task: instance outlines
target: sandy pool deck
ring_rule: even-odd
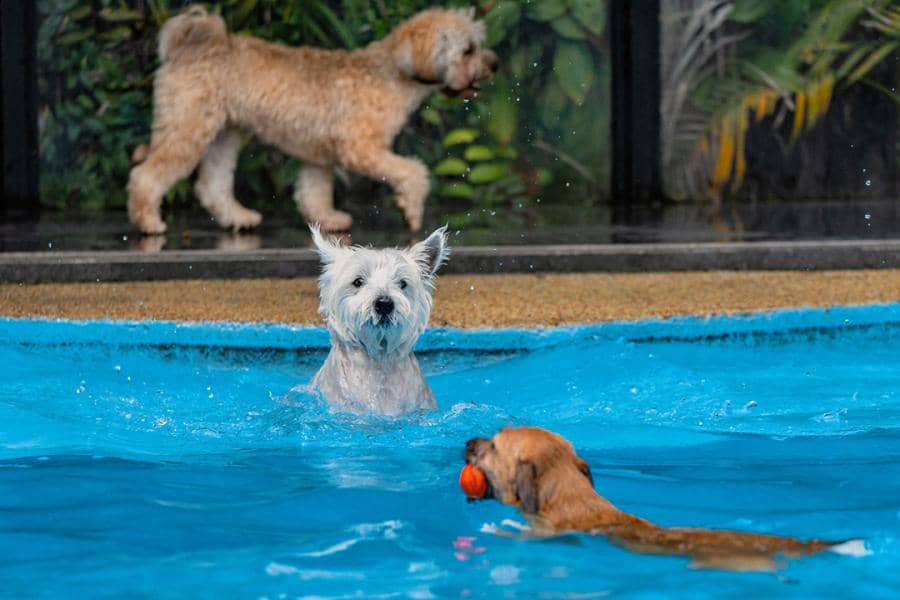
[[[690,315],[731,314],[794,307],[823,307],[900,301],[900,270],[709,272],[601,274],[483,275],[449,275],[438,278],[432,324],[459,327],[534,327]],[[272,322],[300,324],[322,324],[316,311],[318,302],[316,282],[313,278],[292,279],[159,281],[151,282],[50,284],[0,284],[0,317],[85,319]]]

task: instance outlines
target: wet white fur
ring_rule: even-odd
[[[323,237],[316,225],[310,228],[323,268],[319,281],[320,299],[319,311],[331,335],[332,347],[325,362],[311,382],[335,410],[359,413],[375,413],[396,416],[419,410],[436,408],[436,402],[412,351],[416,342],[427,326],[431,310],[435,274],[449,254],[446,243],[446,227],[437,230],[425,240],[405,249],[377,249],[342,246],[333,239]],[[379,317],[375,311],[375,300],[381,297],[393,299],[394,309],[385,324],[378,324]],[[364,285],[355,288],[353,281],[361,278]],[[401,280],[406,282],[405,289],[401,288]]]
[[[853,539],[831,546],[828,550],[837,554],[846,556],[859,557],[868,556],[874,553],[866,547],[864,540],[860,539]]]

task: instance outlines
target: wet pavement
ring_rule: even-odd
[[[709,206],[681,204],[625,211],[606,206],[590,208],[570,208],[555,206],[535,208],[529,220],[496,218],[497,227],[472,226],[451,228],[451,244],[455,246],[489,246],[563,244],[616,244],[896,239],[900,238],[900,200],[734,204],[713,211]],[[155,251],[195,249],[233,251],[281,248],[288,249],[309,247],[309,235],[300,217],[289,213],[265,215],[262,226],[253,232],[237,234],[223,231],[207,216],[199,211],[169,219],[169,232],[164,236],[143,237],[129,225],[124,212],[89,216],[47,212],[35,221],[11,221],[0,223],[0,252],[39,252],[113,250]],[[413,239],[399,224],[386,225],[383,219],[370,221],[362,214],[350,234],[353,243],[379,245],[405,245]],[[442,224],[433,216],[429,220],[432,227]]]

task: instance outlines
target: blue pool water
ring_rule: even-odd
[[[428,331],[418,351],[441,410],[399,421],[332,414],[302,390],[327,352],[326,333],[314,328],[0,320],[0,596],[4,597],[499,598],[898,597],[900,585],[900,304],[856,308],[782,312],[762,316],[630,323],[541,331]],[[872,555],[858,558],[826,554],[793,562],[778,575],[688,570],[687,559],[636,555],[583,535],[528,544],[480,532],[483,525],[521,517],[497,502],[466,503],[456,484],[464,442],[511,423],[545,426],[570,438],[591,467],[598,490],[622,508],[666,525],[693,525],[833,539],[864,538]]]

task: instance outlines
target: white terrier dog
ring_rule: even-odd
[[[431,310],[435,274],[449,254],[446,242],[446,227],[436,230],[425,240],[405,249],[375,249],[343,246],[334,240],[323,238],[316,224],[309,228],[324,268],[319,279],[321,313],[331,335],[332,348],[325,362],[311,382],[334,409],[358,413],[377,413],[394,416],[437,407],[433,394],[423,376],[412,350],[417,340],[426,328]]]

